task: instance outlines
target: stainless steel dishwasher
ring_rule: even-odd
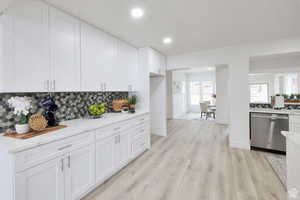
[[[281,131],[288,131],[289,129],[289,116],[286,114],[282,114],[260,113],[251,113],[250,125],[251,127],[251,146],[253,147],[264,148],[262,149],[272,150],[284,152],[286,151],[286,144],[285,137],[281,135]]]

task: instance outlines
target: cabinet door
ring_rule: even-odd
[[[129,47],[128,52],[129,50],[129,57],[128,55],[129,62],[128,60],[129,65],[128,66],[130,74],[129,72],[128,76],[129,74],[129,90],[133,91],[137,91],[138,77],[138,51],[137,49],[133,47]]]
[[[12,24],[13,26],[12,20],[12,16],[11,16],[4,14],[0,16],[0,92],[14,92],[15,90],[15,69],[13,63],[13,39]]]
[[[16,196],[16,200],[64,200],[64,180],[63,171],[64,171],[62,159],[56,159],[27,170],[16,175],[16,190],[15,192]]]
[[[160,54],[160,61],[159,74],[164,75],[165,75],[166,71],[166,57],[164,55]]]
[[[91,26],[86,24],[82,24],[81,27],[82,32],[81,33],[82,49],[81,47],[82,63],[82,90],[87,91],[97,91],[102,90],[101,85],[109,80],[116,80],[114,74],[117,74],[118,72],[114,70],[113,65],[115,53],[115,44],[113,38],[107,34]],[[108,90],[109,85],[106,83]]]
[[[47,80],[49,80],[50,68],[49,58],[48,31],[48,6],[39,1],[33,1],[27,2],[27,1],[19,4],[8,11],[7,15],[12,18],[12,39],[13,45],[12,49],[9,49],[9,55],[13,57],[12,68],[14,72],[14,76],[10,77],[9,78],[15,81],[13,92],[47,92]]]
[[[125,133],[120,134],[118,140],[117,138],[117,143],[115,147],[116,154],[115,157],[115,162],[116,168],[120,168],[122,167],[129,161],[130,157],[130,151],[129,136],[129,132],[125,132]]]
[[[95,181],[95,147],[92,143],[92,145],[86,146],[73,151],[70,154],[66,159],[66,168],[68,169],[66,172],[66,200],[75,200],[87,191],[94,185]]]
[[[112,175],[112,174],[114,170],[114,159],[115,153],[116,137],[114,136],[98,141],[96,144],[96,182],[100,182],[105,181],[105,179]]]
[[[80,91],[80,25],[79,21],[72,17],[54,8],[50,8],[50,16],[49,20],[50,34],[51,64],[52,78],[52,90],[62,92],[67,91]]]
[[[138,60],[137,53],[137,49],[122,41],[116,39],[115,45],[116,51],[116,58],[114,64],[112,65],[113,67],[112,74],[111,72],[110,77],[114,77],[109,80],[108,80],[110,87],[109,89],[112,91],[123,91],[134,90],[133,86],[135,86],[137,77],[137,64]]]

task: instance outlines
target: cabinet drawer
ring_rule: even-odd
[[[135,138],[138,138],[145,135],[148,135],[150,130],[150,126],[148,125],[144,125],[140,126],[136,128],[131,132],[131,137],[133,141]]]
[[[58,156],[62,155],[73,150],[89,144],[93,143],[94,139],[94,132],[88,132],[62,140],[39,146],[16,154],[16,171],[18,172],[26,169],[33,166],[54,158]]]
[[[290,129],[291,132],[299,133],[300,135],[300,124],[291,124]]]
[[[131,148],[131,153],[132,157],[136,157],[137,155],[141,153],[147,149],[147,135],[145,134],[143,135],[142,135],[138,138],[132,141]]]
[[[300,115],[290,115],[289,119],[291,124],[299,124],[300,126]]]
[[[138,126],[148,124],[150,120],[150,116],[147,114],[148,115],[144,115],[132,120],[131,123],[133,126]]]
[[[106,138],[120,133],[121,132],[122,132],[128,129],[129,125],[128,123],[124,124],[126,123],[116,123],[118,124],[114,124],[104,128],[100,128],[95,131],[96,133],[96,140],[98,140]]]

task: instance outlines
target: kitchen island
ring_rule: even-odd
[[[287,190],[291,195],[290,199],[299,199],[300,197],[300,175],[299,171],[300,167],[300,161],[299,157],[300,153],[300,132],[294,133],[296,132],[282,132],[282,134],[286,137],[287,149]],[[292,198],[293,194],[297,196],[297,198]],[[298,191],[298,196],[297,194]]]

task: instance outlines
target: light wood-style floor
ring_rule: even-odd
[[[228,137],[224,135],[222,128],[211,121],[189,120],[174,120],[168,122],[168,130],[169,136],[165,138],[154,137],[152,149],[144,154],[103,185],[86,197],[85,200],[286,200],[286,192],[283,186],[262,153],[253,151],[233,149],[228,147]]]

